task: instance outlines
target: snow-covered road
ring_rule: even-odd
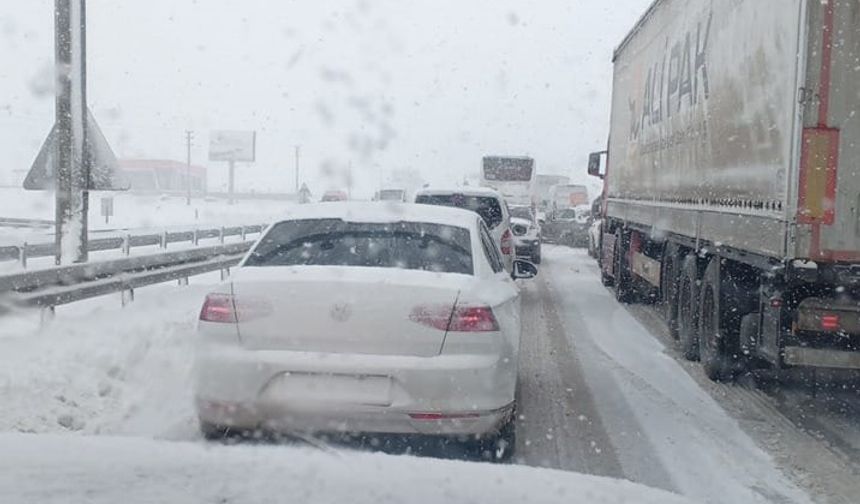
[[[543,448],[535,452],[522,450],[527,462],[625,478],[672,491],[706,502],[809,502],[807,495],[778,470],[777,465],[666,350],[662,344],[600,285],[596,265],[583,251],[554,247],[545,252],[546,261],[539,280],[530,285],[526,296],[530,306],[525,347],[527,355],[522,373],[524,401],[534,420],[525,419],[519,432],[524,443],[535,437]],[[536,401],[530,394],[546,396]],[[554,436],[549,443],[544,434]]]
[[[391,470],[406,482],[365,495],[401,497],[411,488],[437,501],[453,494],[468,502],[473,490],[457,490],[468,481],[501,481],[474,501],[570,502],[575,489],[584,489],[573,502],[601,502],[599,493],[617,483],[607,479],[583,479],[575,475],[470,464],[344,452],[337,456],[294,446],[206,446],[197,434],[190,399],[190,360],[193,328],[202,296],[219,278],[213,275],[192,279],[191,286],[160,285],[139,290],[134,304],[122,309],[117,297],[103,298],[61,308],[52,324],[40,329],[36,313],[3,318],[0,333],[0,502],[115,502],[124,485],[144,489],[140,502],[179,500],[186,502],[253,502],[303,489],[291,480],[331,481],[312,497],[314,502],[327,502],[358,494],[360,481],[377,488]],[[623,479],[674,492],[700,502],[775,502],[779,503],[852,502],[853,480],[840,474],[838,481],[799,477],[778,454],[805,437],[788,422],[779,426],[779,440],[765,439],[749,428],[751,412],[763,413],[754,405],[737,406],[733,385],[710,385],[697,378],[694,367],[680,361],[633,309],[619,305],[598,280],[596,265],[581,251],[548,246],[540,278],[525,286],[518,463]],[[640,489],[626,494],[634,502],[669,502]],[[424,485],[417,482],[424,467],[443,485]],[[281,470],[285,481],[260,482]],[[339,478],[345,466],[368,466]],[[251,467],[260,473],[251,482],[242,478]],[[69,454],[86,454],[77,465]]]

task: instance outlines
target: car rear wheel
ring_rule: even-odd
[[[227,439],[237,434],[237,432],[229,427],[210,423],[201,420],[199,424],[199,430],[204,439],[208,441],[218,441]]]
[[[513,414],[496,435],[480,439],[476,441],[474,447],[477,455],[483,460],[500,463],[504,463],[510,461],[515,454],[516,444],[516,409]]]

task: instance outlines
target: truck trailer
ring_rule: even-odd
[[[700,359],[709,378],[724,381],[753,366],[860,369],[860,80],[860,3],[856,0],[656,0],[615,51],[609,149],[589,156],[588,174],[604,178],[600,256],[602,279],[622,302],[658,302],[681,352],[690,360]]]

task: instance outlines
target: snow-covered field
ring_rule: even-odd
[[[194,197],[191,206],[186,205],[185,197],[170,197],[150,196],[119,192],[114,193],[92,192],[90,198],[89,224],[91,231],[122,229],[152,230],[156,232],[166,229],[204,227],[215,227],[225,225],[246,225],[267,223],[282,214],[292,203],[286,202],[261,200],[237,201],[233,206],[221,199],[209,201]],[[54,194],[49,191],[26,191],[16,188],[0,188],[0,217],[48,220],[54,220]],[[4,229],[0,237],[0,245],[19,245],[25,241],[32,243],[52,241],[54,230]],[[114,215],[107,224],[101,213],[101,197],[114,197]]]

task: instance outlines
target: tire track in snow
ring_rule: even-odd
[[[575,351],[566,335],[551,294],[543,280],[538,280],[524,292],[523,307],[523,332],[520,374],[520,400],[522,407],[518,424],[519,461],[528,465],[543,466],[617,478],[625,477],[615,449],[596,409],[592,393],[584,379]]]

